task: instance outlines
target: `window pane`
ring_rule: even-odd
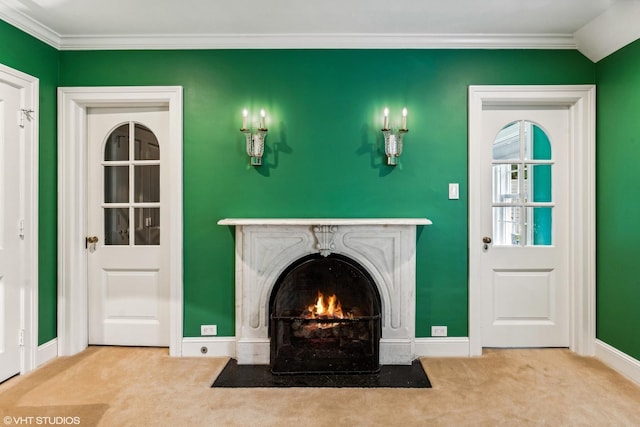
[[[150,129],[140,124],[135,124],[135,146],[134,144],[135,152],[135,160],[160,160],[159,145],[158,140]]]
[[[104,232],[106,245],[129,245],[129,208],[106,208],[104,211],[104,220],[105,228]]]
[[[506,126],[499,132],[494,141],[493,146],[493,160],[520,160],[520,122],[515,122]]]
[[[146,165],[142,166],[135,166],[135,202],[160,202],[159,187],[159,179],[160,165]]]
[[[493,203],[518,203],[520,195],[519,181],[518,177],[519,173],[519,164],[501,164],[497,165],[493,165]]]
[[[528,165],[528,169],[532,171],[531,179],[528,180],[532,188],[530,192],[533,197],[533,202],[552,202],[552,165]]]
[[[129,166],[104,166],[104,203],[125,203],[129,202]]]
[[[538,207],[532,208],[528,208],[528,217],[532,219],[532,237],[533,243],[527,243],[539,246],[552,244],[552,207]]]
[[[129,124],[123,124],[114,130],[109,136],[105,145],[104,160],[108,161],[127,160],[129,159]]]
[[[530,127],[532,137],[527,139],[527,143],[525,147],[525,160],[551,160],[551,144],[547,135],[543,129],[536,125],[526,121],[528,129]]]
[[[135,241],[136,245],[160,245],[160,208],[135,208],[135,222],[136,226]]]
[[[520,218],[522,207],[493,207],[493,240],[494,244],[498,245],[519,246],[522,238],[523,232],[521,228]]]

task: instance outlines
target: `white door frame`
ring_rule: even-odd
[[[20,373],[23,374],[36,368],[38,363],[37,355],[38,345],[38,199],[39,122],[37,118],[39,111],[39,79],[22,72],[0,64],[0,81],[21,90],[21,104],[28,110],[33,110],[28,115],[23,112],[16,112],[16,126],[22,124],[23,128],[21,135],[21,154],[24,158],[24,168],[21,172],[23,186],[20,190],[21,194],[24,225],[24,243],[20,257],[20,293],[21,329],[23,333],[23,344],[20,359]]]
[[[596,322],[595,299],[595,85],[560,85],[556,86],[469,86],[469,247],[479,244],[482,228],[479,215],[471,215],[471,207],[481,203],[480,181],[473,178],[481,175],[479,164],[470,160],[479,156],[474,154],[482,145],[482,111],[484,106],[566,106],[569,110],[570,131],[569,140],[569,216],[570,220],[569,235],[569,249],[570,349],[581,355],[593,355],[595,351],[595,328]],[[482,355],[481,312],[480,259],[469,252],[469,349],[471,357]]]
[[[182,120],[182,86],[155,86],[133,87],[70,87],[58,89],[58,299],[58,355],[73,355],[88,347],[87,253],[84,240],[87,235],[87,191],[86,180],[87,162],[86,133],[87,109],[93,107],[136,107],[145,106],[154,107],[163,106],[169,108],[169,151],[166,156],[171,181],[169,210],[170,228],[166,234],[170,251],[169,276],[170,343],[169,350],[171,356],[182,356],[183,275],[182,178],[183,143]]]

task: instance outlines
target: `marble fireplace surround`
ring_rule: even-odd
[[[382,332],[380,344],[380,364],[410,364],[414,357],[415,329],[415,266],[416,232],[417,226],[431,225],[431,221],[425,218],[388,218],[337,219],[325,218],[297,219],[293,218],[271,219],[228,218],[218,221],[218,225],[235,226],[236,246],[235,271],[236,301],[236,357],[239,364],[269,364],[270,344],[268,333],[269,299],[276,281],[285,268],[297,259],[310,254],[319,253],[324,256],[335,253],[350,257],[360,263],[373,277],[382,301]]]

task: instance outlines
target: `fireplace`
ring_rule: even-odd
[[[379,348],[381,332],[381,303],[377,288],[370,274],[353,259],[337,254],[326,255],[312,254],[294,261],[278,278],[270,299],[270,362],[272,372],[276,374],[311,373],[373,373],[379,371]]]
[[[295,219],[228,219],[219,220],[218,225],[235,226],[235,248],[236,315],[235,354],[238,364],[259,364],[276,366],[272,362],[272,352],[280,353],[284,356],[293,348],[289,347],[292,341],[296,350],[308,355],[313,342],[296,340],[294,330],[304,323],[313,325],[310,330],[323,324],[338,324],[337,332],[350,322],[333,319],[305,319],[299,308],[278,311],[280,290],[286,286],[280,279],[286,277],[286,271],[299,268],[307,261],[345,262],[354,273],[368,279],[369,285],[355,285],[369,294],[365,303],[352,303],[353,296],[329,289],[323,292],[322,287],[315,283],[305,291],[297,290],[293,295],[306,293],[303,300],[295,302],[294,306],[312,305],[317,299],[319,290],[327,298],[335,294],[341,301],[343,309],[352,310],[357,306],[358,315],[351,314],[357,322],[372,324],[369,339],[352,340],[353,347],[359,347],[359,355],[372,354],[367,370],[379,364],[411,364],[414,358],[415,324],[415,257],[417,226],[428,225],[432,222],[424,218],[329,219],[325,218]],[[347,352],[348,342],[343,338],[341,351]],[[316,369],[337,369],[320,363]],[[343,362],[352,370],[354,360]],[[281,322],[280,329],[275,328],[272,322]],[[379,328],[373,327],[378,321]]]

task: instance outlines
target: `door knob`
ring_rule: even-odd
[[[482,238],[483,243],[483,247],[485,251],[486,250],[488,249],[488,246],[492,241],[491,237],[487,236],[486,236]]]
[[[95,246],[98,241],[99,240],[97,236],[87,236],[85,242],[85,248],[90,249],[90,252],[94,252],[95,250]]]

